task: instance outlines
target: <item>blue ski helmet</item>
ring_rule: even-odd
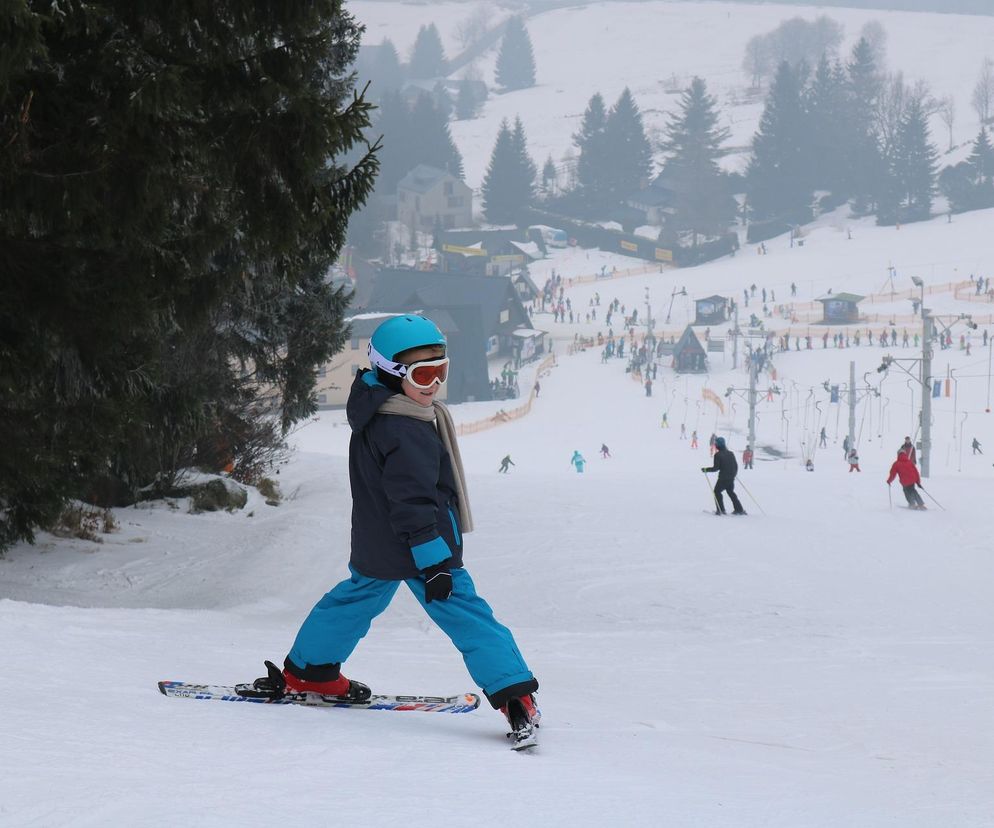
[[[381,372],[391,376],[402,378],[406,373],[406,366],[396,361],[397,355],[410,349],[427,346],[446,346],[445,336],[432,321],[424,317],[412,315],[404,315],[389,318],[377,327],[370,340],[368,352],[371,366]]]
[[[726,443],[725,438],[721,437],[716,437],[714,444],[717,449],[726,449]]]

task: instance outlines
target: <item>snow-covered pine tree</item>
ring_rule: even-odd
[[[673,193],[673,216],[665,222],[669,233],[690,233],[692,246],[696,247],[701,238],[723,234],[735,219],[736,205],[717,162],[722,154],[721,144],[729,137],[729,129],[720,127],[716,99],[708,94],[705,80],[695,76],[682,95],[677,112],[670,115],[662,148],[667,155],[661,175],[666,185]]]
[[[408,67],[408,72],[411,78],[418,79],[430,79],[444,76],[447,62],[438,29],[434,23],[421,26],[415,40]]]
[[[49,4],[18,4],[4,23],[4,59],[0,63],[0,273],[0,327],[4,331],[0,369],[0,432],[5,436],[0,462],[0,547],[50,520],[67,497],[88,496],[107,502],[126,502],[134,492],[193,459],[197,443],[237,454],[240,440],[257,429],[253,404],[266,384],[276,391],[277,427],[313,412],[314,369],[342,346],[346,297],[324,280],[344,241],[348,218],[371,191],[377,159],[363,144],[370,105],[354,98],[349,70],[358,50],[359,28],[337,0],[279,5],[223,0],[207,5],[76,3],[70,15]],[[341,160],[356,150],[358,161],[346,168]]]
[[[535,83],[535,65],[533,48],[527,30],[521,17],[515,16],[508,20],[496,63],[495,78],[497,85],[508,91],[532,87]]]
[[[804,223],[810,220],[812,192],[809,182],[811,172],[808,168],[804,148],[807,137],[807,124],[801,97],[801,90],[797,72],[786,60],[778,68],[768,96],[758,130],[752,140],[752,155],[746,173],[746,182],[748,205],[752,219],[758,221],[777,220],[787,223]]]
[[[608,189],[612,202],[616,203],[643,187],[648,181],[652,172],[652,153],[639,109],[628,87],[626,87],[607,116],[605,131],[606,154],[609,167]]]

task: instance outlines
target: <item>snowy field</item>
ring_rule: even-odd
[[[578,131],[588,100],[599,90],[610,107],[625,87],[630,87],[643,114],[651,139],[657,139],[693,75],[702,76],[720,103],[725,126],[732,130],[726,164],[732,170],[744,170],[743,150],[748,147],[762,114],[763,96],[749,92],[750,81],[741,68],[747,42],[755,35],[770,32],[786,19],[799,16],[811,21],[823,13],[846,28],[841,54],[846,57],[866,22],[878,19],[887,31],[887,69],[903,72],[907,83],[924,78],[937,98],[952,96],[955,100],[954,144],[962,145],[975,139],[980,123],[969,101],[985,55],[994,58],[994,18],[960,15],[757,4],[654,2],[580,4],[531,16],[526,20],[535,55],[537,84],[534,88],[490,96],[476,120],[451,122],[452,135],[463,156],[466,182],[476,190],[482,182],[501,119],[522,118],[531,155],[540,166],[550,154],[558,165],[567,151],[576,152],[571,136]],[[457,53],[457,26],[474,13],[475,3],[447,3],[440,6],[359,0],[348,5],[358,21],[367,25],[366,42],[376,45],[389,36],[405,61],[421,24],[437,23],[448,57]],[[492,86],[497,48],[477,60],[474,70]],[[948,131],[936,115],[932,122],[932,140],[941,151],[948,149]],[[495,21],[506,15],[506,10],[493,9]],[[950,158],[959,161],[963,149]]]
[[[987,502],[993,477],[994,415],[986,412],[990,353],[973,334],[973,352],[936,351],[935,374],[958,376],[956,398],[936,398],[930,511],[912,515],[883,483],[897,447],[913,424],[921,397],[898,370],[876,374],[883,353],[912,358],[912,350],[868,347],[791,352],[774,358],[783,394],[759,405],[757,467],[740,475],[747,518],[714,518],[702,466],[709,462],[706,436],[716,429],[738,454],[744,446],[746,403],[723,389],[748,381],[727,355],[712,354],[712,374],[678,378],[662,366],[651,398],[625,373],[622,359],[603,364],[596,348],[568,356],[566,344],[587,326],[555,325],[539,314],[536,325],[556,329],[558,359],[528,417],[461,439],[478,530],[468,538],[466,561],[482,593],[513,631],[539,679],[544,721],[536,753],[518,756],[506,748],[502,718],[489,708],[457,716],[268,707],[166,699],[155,688],[161,678],[228,683],[260,675],[263,658],[281,659],[310,605],[345,573],[349,535],[348,432],[340,412],[326,412],[296,434],[299,451],[278,477],[288,500],[275,509],[255,495],[242,513],[194,516],[162,506],[116,510],[121,529],[99,545],[41,535],[35,547],[18,546],[0,561],[0,639],[6,668],[0,675],[0,826],[320,825],[413,826],[900,826],[906,828],[989,826],[994,822],[994,742],[989,724],[994,684],[994,562]],[[601,281],[566,292],[579,307],[597,292],[634,308],[649,286],[655,314],[676,283],[700,297],[754,282],[778,293],[796,277],[802,302],[828,287],[877,294],[893,264],[896,291],[907,292],[912,274],[934,284],[994,273],[989,211],[895,230],[855,223],[852,239],[829,219],[794,250],[783,238],[700,269]],[[474,690],[457,654],[403,591],[350,660],[345,672],[384,692],[444,694]],[[848,412],[829,402],[821,382],[847,382],[850,362],[881,395],[860,400],[857,423],[862,474],[849,474],[840,449]],[[605,261],[572,250],[555,261],[566,278],[598,270]],[[991,313],[991,306],[937,293],[927,303],[937,311]],[[701,449],[679,438],[680,423],[701,433]],[[574,449],[590,460],[582,477],[568,466]],[[725,414],[700,396],[705,385],[726,401]],[[516,466],[499,476],[498,461],[509,452]],[[672,329],[682,329],[684,308],[676,304]],[[824,424],[829,446],[811,447]],[[816,472],[803,471],[802,455],[812,454]],[[970,452],[974,436],[989,454]]]

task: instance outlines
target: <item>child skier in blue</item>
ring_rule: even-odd
[[[585,460],[578,450],[575,450],[570,462],[573,465],[578,473],[583,473],[586,461]]]
[[[447,408],[434,398],[447,376],[446,338],[432,321],[415,315],[390,317],[374,331],[368,350],[372,369],[357,372],[346,408],[352,433],[348,457],[353,504],[350,575],[321,599],[306,618],[285,661],[283,675],[288,690],[368,699],[369,688],[342,675],[339,669],[403,582],[462,654],[467,669],[495,709],[502,711],[516,733],[535,727],[541,718],[533,696],[539,685],[519,651],[510,631],[497,621],[463,566],[463,533],[471,531],[472,522],[455,428]]]

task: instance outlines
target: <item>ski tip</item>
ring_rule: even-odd
[[[158,681],[158,688],[163,695],[167,695],[166,686],[172,683],[171,682],[163,681]]]

